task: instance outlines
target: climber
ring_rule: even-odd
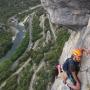
[[[71,57],[66,59],[66,60],[62,66],[61,65],[57,65],[57,69],[59,74],[57,75],[60,76],[62,78],[64,83],[66,84],[67,83],[68,86],[69,88],[70,86],[71,90],[80,90],[80,85],[81,87],[80,82],[78,76],[77,77],[80,67],[81,58],[84,52],[86,52],[88,54],[90,53],[89,51],[88,53],[87,50],[83,49],[76,49],[72,51],[72,53]],[[73,85],[68,83],[66,81],[68,80],[66,79],[70,79],[73,84]]]

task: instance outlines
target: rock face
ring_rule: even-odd
[[[54,85],[52,86],[52,90],[71,90],[66,86],[65,87],[63,83],[62,80],[58,79],[57,80],[56,78]],[[57,84],[57,82],[58,82],[58,83]],[[61,87],[61,85],[62,85],[62,86]],[[58,86],[58,89],[57,88]],[[64,88],[63,89],[63,87],[64,87]]]
[[[68,27],[73,28],[73,26],[75,30],[79,28],[81,28],[86,25],[87,25],[88,20],[89,16],[88,16],[90,12],[90,1],[88,0],[41,0],[42,4],[45,8],[49,14],[51,21],[56,24],[68,26]]]
[[[86,48],[88,50],[89,49],[90,51],[90,22],[89,20],[87,27],[85,28],[83,28],[83,30],[77,32],[73,31],[72,32],[70,37],[68,41],[66,42],[64,47],[63,50],[62,54],[59,60],[59,61],[62,65],[63,63],[66,59],[66,58],[71,56],[71,52],[73,48],[80,48],[78,47]],[[79,78],[81,82],[81,90],[90,90],[90,55],[83,55],[81,62],[81,66],[79,74]]]
[[[71,35],[69,39],[65,44],[64,48],[63,49],[62,55],[60,57],[59,62],[62,64],[65,60],[67,58],[71,56],[71,50],[75,48],[85,48],[90,50],[90,0],[41,0],[41,2],[44,7],[48,13],[49,15],[49,17],[52,23],[54,23],[54,24],[68,27],[68,29],[71,29]],[[81,82],[81,90],[90,90],[90,62],[89,58],[90,60],[90,55],[84,55],[81,62],[81,68],[79,74],[79,78]],[[61,87],[59,86],[57,81],[55,81],[54,86],[58,86],[52,90],[62,90],[58,87]]]

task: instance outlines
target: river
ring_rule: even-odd
[[[13,44],[11,48],[6,54],[5,56],[0,59],[1,62],[2,60],[10,58],[13,53],[14,53],[16,49],[21,43],[24,37],[25,27],[18,24],[17,27],[12,27],[15,29],[16,29],[17,34],[16,35],[14,41],[13,39]]]

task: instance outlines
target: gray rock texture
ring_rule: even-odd
[[[46,10],[49,15],[49,17],[52,23],[53,23],[60,26],[64,26],[68,27],[69,30],[70,28],[70,32],[71,34],[68,41],[66,42],[64,47],[63,50],[62,55],[61,55],[59,60],[60,64],[63,64],[66,59],[67,58],[71,56],[71,53],[72,49],[77,48],[84,48],[88,50],[90,50],[90,0],[41,0],[41,2],[43,6]],[[83,55],[81,62],[81,68],[79,74],[79,78],[81,82],[81,90],[90,90],[90,55]],[[61,87],[59,86],[63,84],[59,84],[58,80],[57,79],[54,83],[53,88],[52,90],[63,90],[59,88]]]
[[[66,59],[67,58],[71,56],[71,53],[72,49],[77,48],[82,48],[80,47],[87,49],[85,50],[90,50],[90,19],[87,26],[87,27],[82,29],[82,30],[77,32],[73,31],[72,30],[71,35],[69,39],[65,44],[64,48],[63,49],[62,55],[60,57],[59,61],[62,65]],[[83,55],[81,62],[81,66],[80,70],[79,75],[78,75],[81,82],[81,90],[90,90],[90,54],[88,55],[84,54],[86,55]]]
[[[88,16],[90,12],[90,0],[41,0],[42,4],[47,11],[50,17],[52,23],[58,24],[60,25],[64,25],[70,28],[73,28],[73,26],[76,31],[78,28],[81,28],[86,25],[87,25],[89,16]]]

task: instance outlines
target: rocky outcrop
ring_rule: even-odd
[[[52,23],[53,23],[60,26],[65,26],[69,29],[71,29],[70,31],[71,35],[69,39],[65,44],[64,48],[63,49],[62,55],[60,57],[59,62],[62,64],[66,59],[67,58],[71,56],[71,53],[72,49],[77,48],[85,48],[90,50],[90,18],[89,20],[90,16],[90,1],[88,0],[41,0],[42,4],[48,13],[49,15],[49,17]],[[79,73],[79,77],[81,82],[81,90],[90,90],[90,62],[89,58],[90,60],[90,55],[84,55],[81,62],[81,68]],[[55,81],[54,86],[56,85],[57,87],[56,86],[55,90],[61,90],[59,86],[57,81]]]
[[[90,51],[90,41],[89,43],[90,37],[90,20],[88,23],[88,26],[82,30],[77,32],[74,31],[72,32],[70,37],[68,41],[66,42],[64,47],[63,50],[62,54],[59,60],[60,63],[62,63],[67,59],[65,58],[70,57],[72,49],[75,48],[79,47],[86,48],[88,50],[89,49]],[[90,87],[90,62],[89,58],[90,60],[90,55],[83,55],[83,57],[81,63],[81,68],[79,73],[79,77],[81,82],[82,87],[81,90],[89,90],[90,89],[89,85]]]
[[[87,25],[89,16],[88,16],[90,12],[90,1],[88,0],[41,0],[42,4],[47,11],[50,17],[51,21],[52,22],[56,24],[68,26],[67,27],[73,28],[73,26],[75,30],[79,28],[81,29],[83,26]]]

